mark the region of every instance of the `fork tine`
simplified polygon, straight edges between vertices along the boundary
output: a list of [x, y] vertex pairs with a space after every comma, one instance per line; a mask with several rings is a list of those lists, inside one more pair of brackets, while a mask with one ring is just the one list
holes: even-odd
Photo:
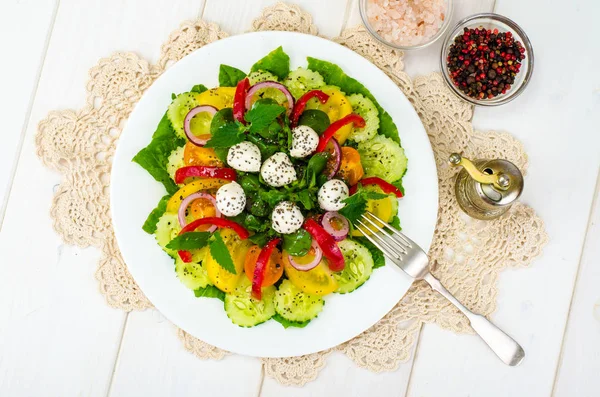
[[[388, 238], [391, 242], [395, 243], [396, 247], [396, 251], [398, 248], [401, 252], [401, 253], [406, 255], [407, 251], [405, 247], [399, 242], [395, 239], [381, 227], [376, 223], [363, 214], [362, 217], [373, 226], [376, 230], [377, 231], [381, 233]], [[391, 243], [387, 245], [391, 247]]]
[[[384, 254], [387, 252], [389, 258], [393, 260], [402, 260], [402, 257], [393, 246], [392, 246], [380, 236], [376, 234], [376, 229], [375, 231], [368, 226], [359, 219], [358, 218], [356, 222], [366, 230], [360, 230], [363, 234], [366, 237], [381, 250]], [[374, 240], [375, 239], [379, 241], [378, 245]], [[381, 248], [382, 245], [388, 248]], [[370, 236], [368, 232], [372, 233]]]
[[[395, 258], [383, 248], [383, 246], [375, 240], [372, 236], [367, 233], [366, 234], [366, 230], [370, 230], [359, 220], [357, 220], [357, 223], [359, 223], [359, 227], [357, 229], [362, 233], [365, 238], [369, 241], [383, 253], [383, 255], [393, 262], [393, 261], [398, 260], [396, 259], [403, 260], [400, 258]], [[367, 229], [365, 230], [360, 230], [362, 225], [362, 229]]]
[[379, 222], [386, 228], [392, 232], [395, 235], [400, 238], [403, 244], [408, 248], [412, 248], [414, 244], [415, 243], [411, 240], [405, 235], [387, 223], [382, 220], [378, 217], [369, 211], [365, 211], [365, 214], [367, 214], [372, 217]]

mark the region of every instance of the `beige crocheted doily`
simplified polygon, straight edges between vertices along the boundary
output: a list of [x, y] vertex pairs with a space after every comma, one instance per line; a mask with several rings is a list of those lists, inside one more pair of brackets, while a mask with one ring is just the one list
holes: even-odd
[[[123, 123], [147, 87], [171, 65], [198, 48], [227, 36], [217, 25], [198, 20], [185, 22], [172, 33], [162, 48], [160, 60], [154, 66], [133, 53], [117, 53], [100, 61], [90, 71], [87, 104], [80, 110], [53, 111], [40, 123], [36, 139], [38, 154], [44, 164], [64, 174], [64, 178], [55, 195], [51, 210], [55, 229], [66, 243], [82, 247], [95, 246], [103, 252], [96, 274], [100, 289], [110, 306], [124, 310], [144, 310], [152, 306], [131, 277], [117, 248], [109, 214], [108, 184], [112, 158]], [[354, 50], [383, 70], [402, 89], [417, 111], [428, 133], [436, 160], [439, 182], [439, 215], [430, 254], [434, 267], [433, 272], [455, 296], [473, 311], [488, 315], [496, 309], [497, 275], [505, 267], [527, 266], [539, 254], [547, 239], [543, 223], [531, 208], [519, 202], [500, 219], [484, 222], [468, 218], [458, 209], [453, 192], [454, 170], [447, 165], [449, 153], [460, 152], [471, 158], [501, 158], [510, 160], [525, 172], [527, 168], [527, 156], [521, 143], [507, 133], [474, 131], [471, 122], [473, 108], [450, 92], [438, 73], [412, 80], [403, 72], [402, 53], [379, 44], [361, 27], [346, 30], [333, 40]], [[422, 283], [415, 283], [400, 303], [376, 325], [357, 337], [335, 348], [350, 357], [357, 365], [375, 371], [391, 371], [408, 359], [422, 323], [433, 323], [456, 332], [472, 332], [465, 317], [439, 295]], [[301, 385], [316, 378], [332, 350], [301, 357], [262, 360], [266, 374], [285, 384]], [[316, 35], [318, 31], [310, 15], [295, 6], [281, 3], [266, 9], [253, 23], [253, 30], [290, 30]], [[187, 349], [200, 358], [221, 359], [227, 352], [209, 345], [180, 330], [178, 334]]]

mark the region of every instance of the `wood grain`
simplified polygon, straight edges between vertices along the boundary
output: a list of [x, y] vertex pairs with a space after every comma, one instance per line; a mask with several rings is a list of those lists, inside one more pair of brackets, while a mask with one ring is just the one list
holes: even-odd
[[[589, 50], [585, 43], [562, 35], [548, 41], [547, 33], [559, 25], [566, 29], [589, 25], [591, 38], [600, 34], [593, 18], [599, 12], [598, 4], [581, 1], [571, 2], [568, 7], [548, 7], [546, 2], [539, 0], [524, 3], [511, 0], [498, 0], [495, 11], [516, 21], [527, 32], [534, 46], [536, 68], [529, 86], [520, 97], [505, 105], [492, 108], [476, 108], [473, 125], [482, 130], [492, 129], [509, 131], [522, 141], [529, 156], [529, 167], [521, 200], [534, 208], [544, 221], [550, 240], [541, 257], [529, 268], [503, 271], [499, 278], [497, 311], [491, 316], [493, 321], [512, 335], [523, 345], [527, 355], [523, 363], [517, 368], [504, 367], [476, 337], [454, 335], [434, 327], [424, 327], [408, 396], [432, 396], [439, 392], [441, 383], [449, 395], [493, 396], [524, 395], [530, 397], [551, 395], [576, 274], [584, 242], [600, 159], [600, 136], [590, 127], [599, 125], [600, 103], [597, 90], [600, 85], [600, 78], [596, 71], [600, 57], [596, 51], [574, 63], [570, 60]], [[564, 51], [560, 58], [554, 55], [558, 47]], [[442, 378], [434, 381], [432, 373], [442, 374]], [[544, 8], [543, 17], [536, 11]]]

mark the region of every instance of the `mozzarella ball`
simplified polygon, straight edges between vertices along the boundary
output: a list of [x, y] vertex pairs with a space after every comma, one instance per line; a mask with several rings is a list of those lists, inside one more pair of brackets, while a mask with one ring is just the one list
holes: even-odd
[[219, 188], [216, 194], [216, 202], [218, 210], [224, 215], [229, 217], [238, 215], [244, 210], [246, 203], [246, 197], [243, 188], [237, 182], [233, 181], [232, 182], [224, 185]]
[[304, 221], [304, 217], [301, 212], [298, 206], [289, 201], [282, 201], [275, 206], [272, 213], [272, 228], [279, 233], [288, 234], [295, 232], [301, 227]]
[[337, 211], [341, 209], [345, 206], [344, 200], [349, 197], [349, 190], [347, 185], [342, 181], [338, 179], [332, 179], [324, 184], [318, 191], [318, 201], [321, 208], [327, 211]]
[[319, 141], [319, 136], [311, 127], [307, 126], [298, 126], [292, 130], [292, 146], [290, 152], [290, 156], [297, 158], [303, 158], [313, 153], [316, 149], [318, 145]]
[[262, 177], [267, 184], [273, 187], [281, 187], [289, 184], [297, 180], [296, 172], [292, 163], [288, 156], [282, 152], [278, 152], [273, 155], [263, 162], [260, 172]]
[[245, 141], [231, 147], [228, 152], [227, 158], [227, 162], [229, 166], [237, 170], [247, 172], [259, 172], [261, 165], [261, 156], [259, 148], [255, 144]]

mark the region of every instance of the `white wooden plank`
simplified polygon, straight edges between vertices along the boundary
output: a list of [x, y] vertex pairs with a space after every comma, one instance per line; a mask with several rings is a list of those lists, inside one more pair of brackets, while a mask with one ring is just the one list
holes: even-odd
[[275, 397], [290, 394], [298, 397], [319, 396], [331, 396], [360, 397], [365, 396], [380, 397], [399, 397], [404, 396], [409, 378], [412, 364], [412, 360], [406, 363], [401, 363], [397, 371], [376, 373], [359, 367], [347, 357], [339, 352], [335, 352], [328, 357], [326, 366], [321, 371], [317, 379], [300, 388], [284, 386], [271, 378], [265, 377], [262, 390], [261, 397]]
[[[490, 109], [477, 108], [473, 125], [482, 129], [506, 130], [515, 134], [524, 144], [531, 160], [522, 201], [532, 206], [544, 220], [551, 239], [542, 256], [530, 268], [504, 271], [500, 277], [498, 310], [492, 317], [494, 321], [521, 342], [527, 354], [525, 361], [517, 368], [505, 367], [475, 336], [457, 336], [432, 326], [424, 328], [411, 381], [409, 396], [457, 395], [488, 396], [526, 395], [530, 397], [547, 396], [551, 393], [576, 273], [578, 266], [598, 169], [600, 137], [596, 133], [600, 112], [597, 89], [600, 85], [600, 79], [596, 72], [600, 57], [582, 42], [558, 35], [550, 37], [546, 34], [563, 21], [577, 21], [577, 26], [589, 26], [589, 37], [597, 37], [600, 33], [592, 17], [598, 14], [598, 4], [581, 1], [571, 2], [568, 7], [548, 7], [547, 2], [539, 0], [525, 4], [516, 0], [500, 0], [495, 11], [513, 19], [524, 28], [533, 42], [536, 59], [536, 68], [530, 85], [521, 97], [506, 105]], [[590, 54], [577, 62], [571, 62], [582, 53]], [[559, 57], [553, 55], [558, 47], [564, 53]], [[434, 378], [431, 374], [440, 374], [442, 378]], [[538, 12], [544, 8], [543, 18]]]
[[125, 313], [109, 308], [99, 293], [94, 274], [99, 253], [95, 249], [82, 250], [62, 245], [52, 229], [48, 211], [53, 189], [60, 182], [60, 176], [44, 168], [36, 157], [33, 139], [38, 121], [53, 109], [80, 107], [84, 101], [88, 70], [101, 58], [116, 50], [134, 50], [154, 60], [158, 58], [161, 43], [182, 20], [196, 18], [203, 3], [191, 0], [174, 5], [161, 1], [90, 1], [83, 4], [76, 1], [63, 0], [60, 4], [26, 134], [25, 141], [0, 236], [0, 315], [3, 320], [0, 326], [0, 396], [55, 396], [76, 395], [105, 396], [108, 390], [123, 330]]
[[[441, 47], [443, 41], [443, 37], [424, 49], [410, 51], [406, 51], [404, 57], [405, 71], [412, 77], [429, 74], [434, 71], [440, 71], [440, 66], [439, 62]], [[454, 0], [453, 14], [449, 30], [460, 20], [469, 15], [482, 12], [491, 12], [494, 5], [494, 0]], [[347, 27], [353, 27], [362, 23], [359, 11], [358, 0], [353, 0], [353, 4], [349, 13], [349, 17]]]
[[[205, 20], [218, 23], [222, 28], [231, 34], [237, 34], [250, 31], [252, 27], [252, 21], [259, 16], [265, 7], [277, 3], [277, 0], [256, 0], [252, 1], [240, 0], [207, 0], [206, 6], [203, 16]], [[337, 36], [340, 32], [342, 24], [346, 15], [346, 10], [347, 0], [298, 0], [291, 3], [298, 5], [302, 9], [308, 12], [312, 15], [314, 24], [318, 26], [320, 35], [330, 37]]]
[[0, 396], [68, 396], [72, 395], [105, 396], [109, 377], [115, 361], [124, 313], [108, 307], [98, 290], [93, 271], [100, 254], [94, 249], [83, 250], [63, 245], [53, 230], [48, 214], [48, 207], [53, 195], [53, 188], [59, 181], [59, 176], [44, 168], [35, 155], [31, 129], [27, 136], [0, 236], [0, 345]]
[[46, 52], [47, 42], [55, 16], [56, 0], [27, 0], [21, 1], [7, 0], [0, 3], [0, 49], [2, 49], [3, 60], [0, 64], [0, 85], [4, 93], [0, 97], [0, 114], [3, 120], [2, 145], [0, 145], [0, 224], [10, 188], [10, 182], [14, 173], [14, 165], [21, 148], [21, 139], [24, 133], [25, 124], [28, 119], [44, 56]]
[[258, 359], [236, 355], [227, 356], [221, 360], [201, 360], [184, 349], [182, 342], [177, 337], [176, 327], [155, 310], [149, 310], [142, 312], [130, 312], [120, 356], [111, 388], [110, 396], [176, 396], [180, 397], [204, 395], [217, 397], [224, 396], [249, 397], [258, 395], [261, 378], [261, 369]]
[[600, 243], [600, 189], [600, 174], [597, 185], [594, 209], [590, 218], [587, 235], [572, 303], [566, 332], [563, 344], [561, 361], [555, 382], [554, 396], [559, 397], [582, 396], [596, 396], [600, 388], [600, 380], [598, 376], [600, 369], [600, 291], [598, 287], [600, 283]]

